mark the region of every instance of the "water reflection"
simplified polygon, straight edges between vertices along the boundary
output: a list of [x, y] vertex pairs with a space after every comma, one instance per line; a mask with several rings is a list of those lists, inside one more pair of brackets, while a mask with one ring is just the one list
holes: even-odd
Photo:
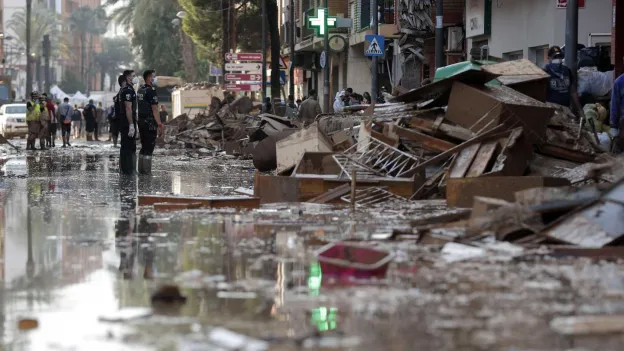
[[137, 181], [136, 177], [130, 177], [122, 176], [120, 182], [120, 205], [121, 211], [120, 216], [115, 226], [115, 235], [116, 247], [119, 253], [120, 259], [119, 270], [124, 279], [131, 279], [137, 276], [135, 270], [139, 265], [143, 266], [143, 278], [148, 279], [153, 279], [155, 274], [154, 265], [154, 249], [151, 243], [150, 233], [156, 232], [158, 225], [149, 223], [146, 216], [137, 217], [136, 211]]

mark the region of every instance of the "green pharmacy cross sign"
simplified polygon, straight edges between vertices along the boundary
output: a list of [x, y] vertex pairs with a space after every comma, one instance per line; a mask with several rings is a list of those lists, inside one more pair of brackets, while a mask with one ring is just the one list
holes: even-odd
[[311, 16], [308, 19], [308, 28], [313, 27], [312, 28], [316, 29], [318, 36], [324, 36], [329, 27], [336, 27], [337, 18], [332, 16], [328, 16], [328, 11], [324, 8], [318, 8], [317, 11], [317, 17]]

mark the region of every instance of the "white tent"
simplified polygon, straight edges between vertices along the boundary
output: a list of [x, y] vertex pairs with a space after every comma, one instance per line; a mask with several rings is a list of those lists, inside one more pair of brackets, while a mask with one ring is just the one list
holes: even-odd
[[87, 101], [88, 101], [88, 97], [83, 94], [79, 91], [77, 91], [71, 98], [72, 100]]
[[69, 99], [70, 96], [61, 90], [57, 85], [53, 85], [50, 90], [50, 91], [56, 100], [60, 100], [61, 101], [66, 97], [68, 97]]

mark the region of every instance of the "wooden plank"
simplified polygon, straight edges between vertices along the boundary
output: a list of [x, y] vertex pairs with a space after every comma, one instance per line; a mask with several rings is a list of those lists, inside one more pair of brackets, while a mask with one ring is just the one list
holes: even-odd
[[440, 133], [459, 140], [466, 141], [474, 137], [475, 133], [467, 129], [460, 126], [456, 126], [446, 123], [442, 123], [436, 128], [436, 124], [437, 120], [435, 121], [428, 120], [416, 117], [410, 117], [408, 125], [411, 128], [419, 129], [420, 130], [431, 133]]
[[228, 207], [243, 209], [251, 209], [258, 208], [260, 204], [260, 199], [256, 197], [238, 196], [222, 196], [200, 197], [174, 196], [138, 195], [138, 206], [152, 206], [158, 203], [175, 204], [183, 204], [187, 205], [200, 204], [202, 208], [224, 208]]
[[589, 155], [585, 153], [578, 151], [550, 144], [543, 144], [538, 147], [540, 152], [547, 155], [575, 162], [582, 163], [586, 163], [591, 162], [595, 160], [595, 156]]
[[482, 144], [475, 144], [470, 146], [465, 149], [460, 151], [449, 171], [449, 178], [463, 178], [466, 174], [474, 160]]
[[475, 196], [491, 197], [501, 199], [508, 201], [515, 201], [514, 195], [516, 191], [537, 187], [552, 186], [565, 186], [570, 185], [568, 179], [547, 177], [521, 176], [511, 177], [487, 177], [465, 178], [453, 178], [447, 180], [447, 184], [446, 197], [448, 206], [453, 207], [472, 207]]
[[477, 177], [483, 174], [487, 169], [491, 162], [493, 157], [494, 157], [499, 145], [498, 141], [492, 141], [488, 142], [484, 142], [481, 146], [471, 166], [466, 175], [466, 177]]
[[152, 206], [156, 212], [169, 212], [181, 210], [192, 209], [198, 209], [202, 208], [202, 204], [200, 203], [156, 203]]
[[424, 148], [435, 151], [442, 152], [446, 151], [456, 146], [456, 145], [447, 141], [440, 139], [412, 130], [397, 126], [395, 126], [395, 132], [401, 137], [407, 138], [407, 139], [420, 142]]
[[349, 193], [350, 189], [350, 184], [344, 184], [328, 191], [307, 201], [306, 202], [323, 204], [339, 198]]
[[411, 176], [419, 172], [422, 172], [426, 167], [446, 160], [452, 156], [456, 153], [476, 143], [479, 143], [486, 139], [493, 137], [498, 133], [503, 134], [509, 132], [502, 132], [506, 127], [505, 125], [501, 124], [461, 144], [456, 146], [451, 149], [441, 153], [437, 156], [433, 157], [426, 161], [421, 163], [416, 167], [404, 175], [407, 176]]
[[293, 177], [272, 176], [266, 175], [262, 175], [255, 171], [254, 178], [254, 196], [260, 198], [261, 203], [290, 202], [298, 202], [300, 194], [299, 184], [297, 178]]

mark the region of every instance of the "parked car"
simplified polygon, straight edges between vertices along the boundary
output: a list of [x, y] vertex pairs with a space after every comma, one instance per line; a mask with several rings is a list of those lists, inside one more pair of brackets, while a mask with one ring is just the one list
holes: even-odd
[[0, 134], [3, 134], [6, 138], [17, 137], [27, 137], [28, 131], [26, 120], [26, 104], [5, 104], [0, 107]]

